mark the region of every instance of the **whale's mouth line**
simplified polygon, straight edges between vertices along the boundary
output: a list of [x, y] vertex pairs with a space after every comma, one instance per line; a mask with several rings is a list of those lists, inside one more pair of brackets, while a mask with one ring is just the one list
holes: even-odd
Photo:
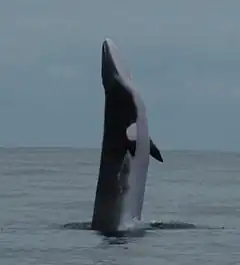
[[146, 222], [140, 227], [133, 228], [124, 230], [110, 231], [97, 231], [91, 228], [91, 222], [74, 222], [61, 225], [61, 228], [65, 229], [82, 230], [86, 230], [95, 231], [99, 234], [103, 235], [107, 237], [120, 237], [137, 236], [141, 236], [147, 232], [149, 231], [158, 230], [188, 230], [205, 229], [209, 230], [210, 229], [216, 229], [214, 230], [224, 229], [224, 227], [223, 226], [215, 227], [196, 225], [191, 223], [176, 221], [165, 222], [161, 221], [153, 221], [149, 222]]

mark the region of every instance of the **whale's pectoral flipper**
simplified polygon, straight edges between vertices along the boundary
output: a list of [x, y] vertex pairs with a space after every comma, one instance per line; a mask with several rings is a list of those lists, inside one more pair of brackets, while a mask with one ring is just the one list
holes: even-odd
[[159, 150], [150, 137], [150, 155], [157, 160], [161, 162], [163, 162], [163, 159], [161, 154]]
[[[155, 159], [161, 162], [163, 162], [163, 159], [161, 154], [159, 150], [150, 137], [150, 155]], [[128, 143], [127, 148], [129, 151], [132, 157], [133, 156], [135, 155], [136, 144], [136, 141], [134, 140], [128, 140]]]
[[[134, 156], [135, 154], [136, 145], [137, 133], [136, 123], [132, 123], [127, 129], [126, 133], [128, 141], [127, 147], [131, 155]], [[161, 154], [159, 150], [155, 144], [154, 144], [153, 140], [149, 137], [150, 145], [150, 155], [157, 160], [161, 162], [163, 162], [163, 159]]]

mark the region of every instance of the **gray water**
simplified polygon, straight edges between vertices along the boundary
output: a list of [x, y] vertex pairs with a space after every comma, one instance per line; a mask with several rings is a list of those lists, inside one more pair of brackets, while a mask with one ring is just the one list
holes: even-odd
[[[167, 151], [163, 152], [164, 164], [151, 160], [145, 196], [144, 211], [144, 221], [179, 221], [197, 224], [202, 229], [170, 230], [155, 230], [147, 231], [143, 237], [131, 237], [122, 241], [111, 239], [107, 239], [91, 231], [64, 229], [60, 227], [64, 224], [72, 222], [90, 221], [92, 213], [99, 163], [99, 150], [87, 150], [64, 148], [0, 148], [0, 265], [57, 264], [132, 264], [136, 265], [169, 264], [205, 264], [240, 264], [240, 154], [209, 152], [187, 152]], [[219, 229], [222, 225], [226, 229]]]

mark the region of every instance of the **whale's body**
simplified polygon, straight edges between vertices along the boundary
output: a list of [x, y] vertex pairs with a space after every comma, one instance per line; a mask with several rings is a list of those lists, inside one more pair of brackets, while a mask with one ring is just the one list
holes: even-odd
[[102, 46], [102, 83], [104, 88], [105, 96], [104, 130], [103, 135], [100, 165], [91, 228], [103, 232], [111, 232], [116, 231], [127, 225], [141, 220], [142, 211], [147, 174], [149, 163], [149, 154], [159, 161], [163, 161], [159, 151], [149, 136], [147, 115], [144, 103], [140, 95], [135, 88], [130, 75], [127, 69], [121, 60], [118, 49], [111, 39], [105, 39]]

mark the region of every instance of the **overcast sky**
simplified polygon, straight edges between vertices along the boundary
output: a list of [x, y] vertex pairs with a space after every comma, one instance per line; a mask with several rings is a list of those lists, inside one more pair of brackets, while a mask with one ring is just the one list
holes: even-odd
[[0, 6], [0, 146], [50, 146], [101, 147], [103, 124], [104, 98], [100, 75], [101, 44], [105, 37], [111, 37], [119, 48], [132, 73], [133, 79], [145, 102], [149, 119], [149, 127], [152, 137], [160, 149], [208, 149], [240, 151], [240, 29], [240, 1], [236, 0], [187, 0], [151, 0], [147, 1], [137, 0], [107, 1], [85, 0], [25, 0], [17, 1], [1, 0]]

